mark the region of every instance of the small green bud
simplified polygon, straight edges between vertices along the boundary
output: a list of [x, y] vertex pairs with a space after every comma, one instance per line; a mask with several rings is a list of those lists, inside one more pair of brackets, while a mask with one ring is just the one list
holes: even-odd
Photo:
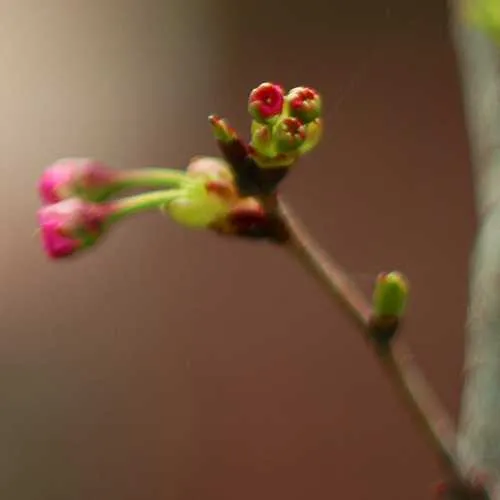
[[401, 318], [405, 310], [409, 291], [409, 287], [408, 282], [404, 275], [396, 271], [388, 273], [380, 273], [376, 280], [373, 296], [373, 304], [374, 316], [378, 318], [387, 317]]
[[301, 146], [303, 145], [306, 139], [306, 129], [303, 123], [298, 120], [298, 119], [290, 117], [279, 119], [273, 130], [273, 135], [277, 150], [280, 153], [286, 153], [297, 150]]
[[322, 100], [320, 94], [314, 89], [306, 87], [296, 87], [288, 92], [286, 99], [288, 105], [290, 116], [295, 117], [305, 124], [310, 122], [320, 117], [322, 113]]
[[321, 139], [323, 134], [323, 120], [320, 118], [318, 118], [310, 122], [305, 125], [306, 134], [306, 138], [303, 144], [299, 148], [298, 150], [301, 155], [305, 154], [315, 148]]
[[268, 125], [261, 124], [255, 121], [252, 121], [251, 130], [251, 144], [254, 149], [261, 155], [265, 157], [274, 157], [277, 153], [275, 143], [273, 139], [272, 130]]

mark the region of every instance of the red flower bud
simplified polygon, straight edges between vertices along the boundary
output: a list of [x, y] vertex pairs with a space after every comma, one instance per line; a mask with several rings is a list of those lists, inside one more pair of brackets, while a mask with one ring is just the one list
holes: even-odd
[[284, 91], [282, 87], [278, 85], [270, 83], [263, 83], [256, 88], [250, 93], [248, 105], [248, 109], [250, 114], [257, 122], [266, 124], [275, 119], [282, 113], [284, 104]]

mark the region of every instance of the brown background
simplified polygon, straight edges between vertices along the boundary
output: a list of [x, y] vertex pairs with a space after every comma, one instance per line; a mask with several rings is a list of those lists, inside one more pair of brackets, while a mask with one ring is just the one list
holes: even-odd
[[218, 240], [209, 234], [189, 232], [154, 214], [118, 226], [98, 248], [69, 263], [48, 263], [33, 235], [38, 201], [34, 187], [43, 167], [61, 156], [90, 155], [122, 168], [152, 165], [182, 167], [193, 154], [217, 153], [205, 116], [214, 111], [226, 116], [242, 131], [249, 123], [245, 105], [248, 91], [263, 80], [279, 81], [288, 87], [309, 83], [322, 91], [326, 104], [327, 133], [321, 146], [305, 159], [284, 187], [289, 200], [321, 242], [367, 290], [379, 270], [402, 269], [412, 280], [412, 299], [404, 334], [448, 407], [457, 414], [467, 293], [467, 262], [474, 230], [472, 189], [454, 60], [447, 30], [444, 1], [426, 0], [270, 2], [119, 0], [0, 0], [0, 161], [1, 177], [0, 494], [3, 500], [188, 500], [425, 499], [439, 472], [427, 446], [416, 433], [374, 360], [345, 314], [329, 303], [316, 283], [288, 257], [268, 246]]

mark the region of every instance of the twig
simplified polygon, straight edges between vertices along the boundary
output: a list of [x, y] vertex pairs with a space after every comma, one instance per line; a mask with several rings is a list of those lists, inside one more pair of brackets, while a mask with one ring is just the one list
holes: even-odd
[[461, 473], [455, 448], [456, 440], [455, 426], [414, 360], [408, 348], [399, 339], [396, 347], [390, 342], [377, 341], [373, 329], [372, 306], [341, 267], [324, 252], [310, 236], [283, 200], [279, 199], [277, 207], [277, 212], [288, 233], [286, 247], [305, 269], [311, 273], [326, 289], [335, 301], [343, 305], [353, 318], [376, 355], [382, 368], [399, 394], [404, 405], [413, 417], [415, 422], [428, 439], [437, 456], [443, 471], [447, 474], [449, 482], [461, 486], [462, 492], [469, 489], [468, 483]]

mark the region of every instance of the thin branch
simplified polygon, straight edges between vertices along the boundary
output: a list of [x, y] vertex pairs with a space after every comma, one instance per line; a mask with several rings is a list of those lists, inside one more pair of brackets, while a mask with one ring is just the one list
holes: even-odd
[[459, 467], [455, 448], [456, 438], [454, 424], [412, 357], [408, 348], [399, 339], [396, 347], [390, 343], [377, 341], [373, 329], [373, 318], [371, 305], [340, 265], [330, 258], [311, 237], [283, 200], [278, 201], [277, 211], [288, 232], [289, 237], [286, 246], [290, 252], [308, 272], [312, 274], [326, 289], [334, 300], [343, 305], [357, 323], [376, 356], [382, 368], [399, 394], [404, 405], [413, 417], [416, 424], [428, 439], [449, 481], [467, 488]]
[[312, 239], [305, 229], [281, 198], [278, 203], [279, 214], [287, 229], [289, 239], [287, 244], [288, 248], [301, 263], [305, 267], [325, 286], [334, 299], [340, 301], [358, 324], [365, 329], [371, 320], [371, 306], [356, 285], [336, 262], [320, 247]]

